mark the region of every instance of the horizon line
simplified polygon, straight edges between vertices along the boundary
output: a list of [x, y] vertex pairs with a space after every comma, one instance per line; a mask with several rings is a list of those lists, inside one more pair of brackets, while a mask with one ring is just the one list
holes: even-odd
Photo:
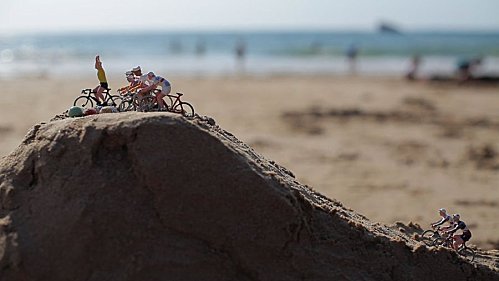
[[[336, 27], [332, 28], [324, 27], [275, 27], [233, 28], [225, 27], [221, 28], [213, 27], [204, 28], [196, 27], [189, 27], [185, 28], [161, 28], [152, 30], [144, 28], [138, 28], [132, 29], [126, 28], [94, 29], [93, 28], [87, 29], [65, 29], [61, 30], [49, 29], [42, 30], [32, 29], [8, 31], [0, 30], [0, 36], [7, 35], [9, 36], [14, 35], [53, 35], [73, 33], [80, 34], [84, 34], [88, 33], [99, 34], [113, 33], [118, 34], [132, 34], [140, 32], [149, 33], [161, 32], [162, 33], [262, 33], [287, 32], [291, 33], [298, 32], [307, 32], [332, 33], [336, 32], [341, 33], [380, 33], [377, 27], [364, 28], [358, 27]], [[396, 28], [401, 34], [422, 33], [499, 33], [499, 28], [474, 28], [452, 27], [421, 27], [408, 29], [402, 28]]]

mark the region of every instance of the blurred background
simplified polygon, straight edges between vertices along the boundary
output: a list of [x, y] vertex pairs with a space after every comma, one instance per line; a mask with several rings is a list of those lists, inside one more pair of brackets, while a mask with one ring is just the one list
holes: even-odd
[[82, 89], [95, 87], [98, 83], [93, 59], [99, 53], [112, 91], [127, 84], [123, 73], [140, 64], [144, 72], [152, 71], [170, 80], [174, 92], [184, 92], [183, 99], [192, 103], [199, 114], [213, 117], [219, 125], [250, 145], [258, 152], [293, 171], [299, 181], [365, 215], [374, 221], [390, 224], [396, 221], [413, 221], [425, 228], [439, 219], [437, 209], [444, 207], [451, 213], [459, 212], [474, 234], [471, 242], [485, 248], [499, 248], [499, 64], [499, 2], [494, 0], [448, 0], [434, 1], [378, 0], [339, 1], [315, 0], [223, 0], [187, 1], [173, 0], [141, 2], [125, 0], [45, 0], [3, 0], [0, 15], [0, 156], [7, 155], [19, 145], [27, 131], [36, 123], [45, 122], [68, 109]]
[[[357, 1], [353, 3], [346, 1], [308, 1], [298, 0], [287, 2], [277, 0], [265, 1], [205, 1], [193, 4], [180, 1], [152, 1], [143, 6], [133, 1], [115, 1], [79, 0], [68, 3], [62, 0], [41, 1], [29, 0], [17, 1], [7, 0], [2, 2], [0, 14], [0, 77], [23, 74], [40, 75], [85, 74], [93, 56], [98, 53], [102, 56], [110, 73], [120, 73], [134, 64], [142, 64], [165, 73], [210, 75], [227, 74], [242, 70], [250, 74], [290, 73], [295, 74], [344, 74], [354, 71], [360, 74], [383, 75], [397, 75], [407, 70], [411, 60], [416, 54], [424, 60], [419, 69], [423, 74], [452, 74], [458, 60], [477, 56], [484, 57], [480, 72], [499, 73], [499, 21], [496, 15], [499, 4], [491, 0], [471, 1], [422, 1], [415, 3], [408, 1]], [[244, 60], [237, 63], [233, 60]]]

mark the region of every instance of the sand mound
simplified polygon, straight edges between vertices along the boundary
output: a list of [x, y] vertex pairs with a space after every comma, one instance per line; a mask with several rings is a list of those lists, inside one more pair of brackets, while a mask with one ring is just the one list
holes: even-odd
[[124, 113], [60, 120], [35, 126], [16, 150], [0, 161], [0, 280], [285, 280], [448, 280], [491, 280], [499, 278], [498, 272], [488, 266], [467, 263], [453, 252], [442, 249], [429, 249], [398, 230], [375, 223], [298, 183], [289, 171], [262, 157], [232, 135], [215, 125], [212, 119], [187, 120], [179, 116], [162, 113]]

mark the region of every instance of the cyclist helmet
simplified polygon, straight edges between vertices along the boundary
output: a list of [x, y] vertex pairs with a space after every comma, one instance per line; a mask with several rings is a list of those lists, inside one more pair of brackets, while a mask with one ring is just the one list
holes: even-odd
[[156, 75], [152, 72], [148, 72], [148, 74], [146, 75], [150, 76], [154, 76]]
[[133, 72], [132, 71], [128, 71], [124, 73], [126, 74], [124, 75], [129, 76], [133, 76]]
[[139, 66], [135, 67], [132, 69], [132, 72], [136, 72], [141, 71], [141, 67]]
[[453, 218], [455, 222], [456, 220], [459, 221], [460, 219], [460, 215], [456, 213], [456, 214], [453, 215]]
[[439, 212], [442, 212], [446, 214], [447, 212], [445, 208], [441, 208], [440, 207]]

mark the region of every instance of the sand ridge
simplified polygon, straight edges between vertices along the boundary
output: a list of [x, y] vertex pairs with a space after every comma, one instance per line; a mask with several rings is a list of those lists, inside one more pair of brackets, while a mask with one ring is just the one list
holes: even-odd
[[[471, 265], [450, 250], [427, 247], [413, 239], [411, 232], [416, 226], [397, 225], [391, 228], [374, 222], [298, 182], [292, 172], [261, 155], [209, 118], [186, 119], [170, 113], [119, 113], [53, 121], [33, 127], [19, 147], [0, 162], [1, 244], [0, 269], [4, 280], [100, 280], [104, 279], [147, 280], [167, 277], [171, 280], [328, 280], [335, 278], [350, 280], [440, 280], [444, 278], [486, 280], [498, 278], [497, 259], [491, 252], [480, 252], [481, 260]], [[154, 142], [162, 148], [158, 152]]]

